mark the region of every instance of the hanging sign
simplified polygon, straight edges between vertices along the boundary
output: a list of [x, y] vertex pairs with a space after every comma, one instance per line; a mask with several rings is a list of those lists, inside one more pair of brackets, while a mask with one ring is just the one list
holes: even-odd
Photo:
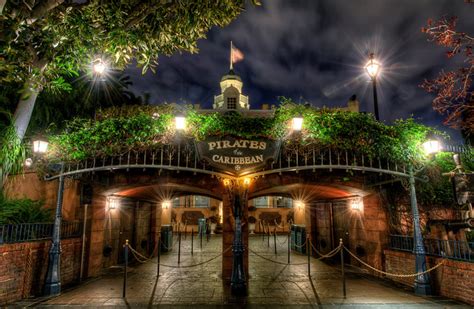
[[247, 139], [231, 137], [210, 137], [205, 140], [197, 143], [197, 148], [200, 158], [206, 160], [209, 165], [224, 171], [237, 175], [263, 168], [269, 161], [274, 161], [279, 149], [279, 142], [270, 140], [254, 139]]

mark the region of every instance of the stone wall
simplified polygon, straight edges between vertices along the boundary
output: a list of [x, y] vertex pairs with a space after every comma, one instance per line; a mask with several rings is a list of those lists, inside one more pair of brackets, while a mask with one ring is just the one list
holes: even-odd
[[[51, 243], [48, 239], [48, 241], [29, 242], [12, 244], [5, 244], [0, 247], [0, 305], [14, 302], [23, 298], [27, 298], [41, 295], [43, 288], [48, 265], [48, 254]], [[61, 280], [63, 288], [79, 280], [81, 248], [82, 244], [81, 238], [70, 238], [61, 241]]]
[[[312, 231], [313, 244], [321, 253], [326, 253], [338, 246], [340, 237], [344, 243], [351, 251], [355, 253], [363, 260], [371, 265], [378, 268], [382, 268], [382, 248], [386, 247], [388, 240], [388, 232], [387, 215], [380, 202], [378, 194], [372, 193], [363, 198], [363, 207], [359, 210], [355, 210], [351, 209], [350, 200], [345, 200], [323, 203], [317, 203], [311, 207], [311, 220], [314, 224]], [[351, 258], [350, 262], [357, 265], [358, 262]], [[345, 255], [349, 259], [350, 255]]]
[[[456, 299], [474, 306], [474, 263], [451, 260], [446, 259], [444, 264], [430, 273], [430, 277], [435, 294], [441, 295], [446, 297]], [[392, 273], [415, 273], [415, 256], [409, 252], [405, 252], [392, 250], [384, 250], [384, 257], [385, 271]], [[392, 280], [410, 286], [414, 286], [414, 277], [409, 278], [387, 277]], [[436, 265], [443, 260], [439, 257], [428, 256], [427, 259], [427, 269]]]
[[[45, 207], [55, 209], [56, 207], [58, 183], [58, 180], [46, 181], [42, 180], [36, 173], [30, 172], [24, 173], [26, 174], [9, 176], [5, 188], [5, 195], [9, 198], [15, 199], [24, 198], [35, 200], [41, 200], [45, 202]], [[76, 212], [80, 211], [80, 188], [79, 181], [74, 179], [66, 178], [63, 196], [63, 203], [62, 212], [63, 220], [71, 221], [75, 220], [81, 215]]]

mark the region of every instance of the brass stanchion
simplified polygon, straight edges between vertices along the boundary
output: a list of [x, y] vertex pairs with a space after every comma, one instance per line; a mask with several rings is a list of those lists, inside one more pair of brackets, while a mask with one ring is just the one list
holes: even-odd
[[343, 290], [343, 294], [344, 300], [346, 297], [346, 286], [345, 277], [344, 262], [343, 241], [341, 237], [340, 239], [340, 243], [339, 245], [341, 249], [340, 250], [341, 267], [342, 283]]
[[288, 264], [290, 264], [290, 260], [291, 244], [290, 238], [291, 236], [291, 230], [290, 230], [287, 237], [288, 237], [288, 251], [287, 249], [288, 253]]
[[194, 234], [194, 230], [192, 227], [191, 236], [191, 255], [193, 255], [193, 246]]
[[311, 277], [311, 273], [310, 258], [310, 245], [309, 234], [307, 234], [306, 241], [307, 260], [308, 266], [308, 277]]
[[202, 252], [203, 235], [202, 225], [199, 230], [200, 238], [200, 248]]
[[129, 243], [128, 239], [127, 239], [123, 247], [124, 247], [124, 261], [125, 259], [124, 271], [123, 290], [122, 297], [125, 298], [126, 296], [127, 277], [128, 256]]
[[179, 231], [178, 236], [178, 246], [179, 244], [178, 249], [178, 264], [180, 264], [181, 247], [181, 231]]
[[276, 256], [277, 254], [277, 245], [276, 232], [276, 228], [275, 226], [274, 233], [274, 250]]
[[161, 247], [161, 234], [159, 234], [158, 242], [157, 255], [157, 277], [159, 277], [160, 273], [160, 263]]
[[270, 247], [270, 227], [268, 223], [267, 226], [267, 247]]

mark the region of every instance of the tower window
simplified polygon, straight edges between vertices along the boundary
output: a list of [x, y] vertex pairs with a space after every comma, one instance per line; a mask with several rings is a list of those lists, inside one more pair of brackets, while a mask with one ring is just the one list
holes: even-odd
[[228, 98], [227, 99], [227, 109], [236, 109], [237, 107], [237, 101], [235, 97], [230, 97]]

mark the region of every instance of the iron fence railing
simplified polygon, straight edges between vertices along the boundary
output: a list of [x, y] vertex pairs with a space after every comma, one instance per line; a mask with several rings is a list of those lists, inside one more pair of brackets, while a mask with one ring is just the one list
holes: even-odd
[[[424, 243], [425, 251], [427, 255], [439, 256], [451, 259], [474, 262], [474, 242], [470, 242], [454, 240], [446, 240], [425, 238]], [[390, 235], [390, 248], [396, 250], [411, 252], [413, 252], [414, 244], [414, 240], [412, 236], [402, 235]]]
[[[44, 240], [52, 238], [54, 223], [24, 223], [20, 224], [12, 224], [0, 225], [0, 244], [9, 243], [17, 243], [22, 242]], [[61, 227], [61, 239], [81, 236], [82, 231], [82, 223], [78, 221], [71, 222], [62, 222]]]

